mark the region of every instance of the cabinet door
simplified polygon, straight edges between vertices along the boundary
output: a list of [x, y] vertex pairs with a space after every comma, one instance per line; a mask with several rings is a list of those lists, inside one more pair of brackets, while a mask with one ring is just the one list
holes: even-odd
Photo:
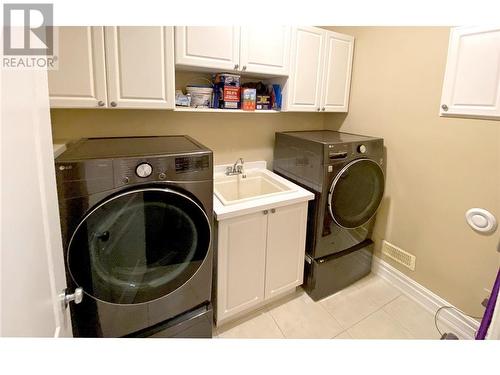
[[274, 213], [269, 213], [267, 233], [266, 269], [265, 292], [265, 299], [268, 299], [302, 284], [304, 267], [306, 226], [307, 216], [307, 202], [305, 202], [276, 209]]
[[469, 117], [487, 117], [498, 118], [500, 114], [500, 28], [482, 27], [464, 27], [451, 30], [447, 62], [442, 95], [440, 115], [455, 115]]
[[326, 33], [325, 46], [325, 60], [323, 77], [322, 82], [323, 86], [321, 107], [322, 111], [331, 112], [348, 112], [348, 107], [354, 46], [354, 37], [329, 31]]
[[48, 71], [49, 93], [51, 107], [68, 107], [95, 108], [107, 105], [104, 41], [103, 27], [58, 27], [59, 40], [58, 59], [58, 69]]
[[108, 84], [108, 98], [110, 107], [127, 108], [141, 108], [164, 109], [174, 108], [175, 101], [174, 97], [175, 85], [174, 81], [173, 42], [173, 27], [106, 27], [106, 49]]
[[260, 212], [219, 222], [217, 254], [217, 309], [216, 316], [218, 322], [260, 303], [264, 298], [265, 261], [267, 223], [267, 215]]
[[239, 63], [239, 50], [240, 28], [233, 26], [179, 26], [175, 28], [175, 61], [176, 65], [205, 68], [219, 70], [236, 70]]
[[287, 76], [289, 72], [290, 42], [291, 27], [287, 26], [245, 26], [241, 27], [240, 52], [240, 69], [245, 72], [275, 75]]
[[320, 111], [321, 84], [324, 54], [324, 42], [326, 31], [318, 28], [310, 27], [297, 27], [292, 31], [291, 66], [290, 76], [284, 90], [285, 102], [285, 106], [284, 110], [291, 111]]

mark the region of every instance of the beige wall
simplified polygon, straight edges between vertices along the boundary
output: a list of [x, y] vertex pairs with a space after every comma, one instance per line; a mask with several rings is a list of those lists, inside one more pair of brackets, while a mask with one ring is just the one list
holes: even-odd
[[471, 207], [482, 207], [492, 211], [500, 220], [500, 121], [442, 118], [438, 114], [447, 52], [449, 28], [381, 28], [356, 27], [334, 29], [356, 37], [349, 113], [346, 118], [333, 114], [325, 115], [325, 127], [330, 129], [384, 137], [387, 151], [387, 185], [386, 196], [377, 219], [375, 240], [385, 239], [417, 256], [416, 268], [413, 272], [386, 259], [403, 272], [457, 306], [474, 314], [483, 313], [480, 303], [486, 294], [482, 288], [491, 288], [499, 265], [499, 256], [496, 252], [500, 230], [493, 236], [483, 236], [473, 232], [465, 223], [464, 212]]
[[484, 288], [490, 288], [499, 262], [496, 251], [499, 235], [487, 237], [476, 234], [465, 225], [464, 214], [469, 207], [483, 207], [489, 209], [500, 219], [500, 122], [480, 120], [439, 118], [438, 114], [449, 32], [448, 28], [335, 28], [356, 37], [354, 65], [349, 114], [343, 114], [201, 114], [130, 110], [51, 110], [54, 137], [63, 139], [90, 136], [189, 134], [214, 150], [216, 163], [232, 162], [240, 156], [248, 160], [272, 160], [274, 131], [325, 128], [384, 137], [387, 150], [387, 184], [386, 195], [377, 219], [375, 240], [385, 239], [417, 256], [416, 270], [412, 272], [393, 263], [400, 270], [452, 303], [474, 314], [482, 313], [480, 302], [485, 295]]
[[231, 113], [184, 113], [154, 110], [97, 110], [57, 109], [51, 111], [54, 139], [75, 139], [83, 137], [113, 136], [156, 135], [185, 134], [190, 135], [214, 151], [214, 159], [216, 164], [233, 163], [239, 156], [248, 161], [261, 160], [272, 162], [273, 156], [274, 135], [276, 131], [292, 130], [323, 129], [323, 114], [287, 113], [264, 114], [260, 113], [237, 114]]

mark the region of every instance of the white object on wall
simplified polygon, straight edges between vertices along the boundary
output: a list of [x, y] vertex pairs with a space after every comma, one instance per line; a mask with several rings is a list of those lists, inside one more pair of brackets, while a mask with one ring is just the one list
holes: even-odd
[[347, 112], [349, 99], [352, 65], [354, 49], [354, 37], [311, 26], [303, 26], [292, 29], [292, 41], [290, 62], [291, 66], [289, 78], [283, 89], [283, 111], [320, 112]]
[[153, 109], [173, 109], [175, 105], [174, 60], [174, 39], [173, 27], [59, 27], [59, 70], [49, 71], [49, 81], [50, 103], [53, 108], [126, 108]]
[[440, 112], [441, 116], [500, 118], [500, 27], [458, 27], [451, 30], [446, 68], [443, 86]]
[[175, 26], [175, 61], [177, 66], [196, 70], [225, 71], [232, 71], [240, 73], [254, 73], [273, 76], [287, 76], [289, 72], [290, 38], [291, 26], [268, 26], [264, 27], [258, 26]]
[[494, 232], [497, 228], [497, 222], [495, 216], [487, 210], [480, 208], [471, 208], [465, 213], [466, 220], [470, 227], [476, 231], [485, 234], [490, 234]]

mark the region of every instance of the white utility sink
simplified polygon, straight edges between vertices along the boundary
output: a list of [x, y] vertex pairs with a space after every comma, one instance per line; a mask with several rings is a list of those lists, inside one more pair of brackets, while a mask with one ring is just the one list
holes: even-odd
[[246, 172], [246, 178], [241, 175], [233, 175], [229, 176], [223, 175], [216, 175], [214, 182], [214, 193], [224, 206], [226, 206], [261, 198], [289, 193], [298, 190], [280, 181], [278, 176], [267, 170], [258, 170], [254, 169]]

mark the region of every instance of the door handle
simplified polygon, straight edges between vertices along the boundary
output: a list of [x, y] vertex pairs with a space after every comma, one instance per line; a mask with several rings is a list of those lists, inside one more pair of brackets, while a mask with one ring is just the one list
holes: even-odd
[[75, 304], [79, 304], [82, 302], [83, 296], [83, 290], [81, 287], [77, 287], [72, 294], [69, 294], [67, 289], [64, 289], [60, 296], [61, 300], [65, 309], [68, 307], [69, 303], [73, 301]]

